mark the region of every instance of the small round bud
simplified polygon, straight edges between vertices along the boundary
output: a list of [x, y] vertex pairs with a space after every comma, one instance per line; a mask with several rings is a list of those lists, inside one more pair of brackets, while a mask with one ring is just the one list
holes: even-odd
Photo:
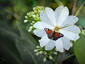
[[71, 48], [73, 45], [72, 41], [70, 44]]
[[47, 59], [46, 58], [45, 56], [43, 60], [45, 63]]
[[33, 28], [33, 26], [30, 26], [28, 32], [31, 32]]
[[31, 16], [34, 18], [37, 16], [33, 15]]
[[28, 18], [26, 15], [25, 18]]
[[57, 55], [57, 52], [52, 52], [56, 55]]
[[44, 51], [40, 51], [39, 54], [42, 54], [43, 52]]
[[29, 13], [26, 14], [29, 16]]
[[36, 46], [36, 48], [40, 48], [40, 46]]
[[36, 55], [38, 56], [39, 54], [37, 51]]
[[85, 34], [85, 30], [82, 30], [81, 32], [84, 36]]
[[24, 23], [28, 22], [28, 20], [24, 20]]
[[35, 22], [36, 21], [32, 21], [33, 25]]
[[34, 52], [37, 52], [39, 50], [35, 49]]
[[49, 56], [49, 59], [52, 60], [54, 58], [51, 56]]
[[31, 23], [29, 24], [33, 25], [33, 23]]

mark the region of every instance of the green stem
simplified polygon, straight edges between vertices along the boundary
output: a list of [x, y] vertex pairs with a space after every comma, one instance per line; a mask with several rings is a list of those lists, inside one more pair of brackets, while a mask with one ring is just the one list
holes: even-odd
[[76, 7], [77, 0], [74, 0], [74, 3], [72, 11], [72, 15], [74, 15]]
[[85, 0], [81, 5], [79, 9], [77, 11], [75, 15], [76, 16], [78, 16], [85, 3]]
[[63, 64], [63, 61], [65, 56], [65, 52], [63, 52], [61, 56], [61, 61], [60, 59], [59, 64]]
[[74, 54], [70, 55], [65, 58], [64, 58], [63, 62], [64, 61], [74, 56]]

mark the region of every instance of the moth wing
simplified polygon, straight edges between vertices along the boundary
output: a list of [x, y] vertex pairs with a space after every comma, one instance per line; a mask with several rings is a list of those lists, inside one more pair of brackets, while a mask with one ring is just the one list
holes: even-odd
[[60, 38], [60, 37], [64, 37], [63, 36], [61, 33], [55, 32], [54, 36], [52, 37], [54, 37], [53, 40], [56, 40]]
[[47, 28], [44, 29], [49, 38], [52, 39], [53, 35], [52, 37], [53, 34], [53, 31]]

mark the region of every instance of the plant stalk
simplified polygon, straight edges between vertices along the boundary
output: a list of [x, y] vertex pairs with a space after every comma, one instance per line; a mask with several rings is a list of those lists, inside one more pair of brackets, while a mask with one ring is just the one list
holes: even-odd
[[76, 6], [77, 0], [74, 0], [74, 3], [72, 11], [72, 15], [74, 15], [76, 8]]

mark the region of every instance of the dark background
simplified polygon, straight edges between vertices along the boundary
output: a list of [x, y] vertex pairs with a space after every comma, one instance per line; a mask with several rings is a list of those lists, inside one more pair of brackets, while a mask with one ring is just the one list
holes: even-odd
[[[37, 43], [36, 39], [32, 38], [34, 37], [30, 32], [29, 34], [25, 28], [24, 19], [25, 19], [24, 16], [25, 16], [27, 12], [31, 11], [34, 6], [48, 6], [54, 9], [59, 5], [56, 2], [56, 0], [0, 0], [0, 64], [45, 64], [42, 61], [43, 57], [42, 59], [42, 56], [36, 56], [34, 52], [32, 51], [34, 50]], [[68, 7], [70, 10], [70, 14], [71, 14], [74, 1], [75, 0], [59, 0], [62, 1], [64, 5]], [[81, 24], [83, 27], [84, 29], [85, 27], [83, 20], [85, 20], [84, 18], [85, 16], [85, 6], [82, 10], [80, 15], [79, 16], [79, 17], [81, 21], [78, 23]], [[78, 64], [77, 60], [73, 60], [75, 59], [75, 56], [73, 56], [73, 57], [69, 59], [65, 62], [63, 63], [66, 64]], [[82, 4], [83, 0], [78, 0], [77, 4], [77, 8], [80, 8], [78, 7]], [[48, 64], [50, 63], [48, 62], [47, 62]]]

